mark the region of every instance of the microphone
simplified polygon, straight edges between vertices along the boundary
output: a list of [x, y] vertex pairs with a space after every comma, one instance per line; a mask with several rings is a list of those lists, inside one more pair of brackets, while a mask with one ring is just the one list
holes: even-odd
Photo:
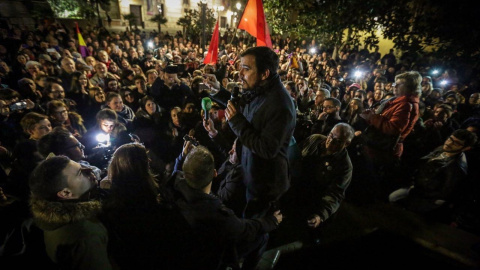
[[201, 106], [204, 112], [204, 116], [205, 120], [208, 120], [209, 114], [209, 110], [210, 110], [212, 106], [212, 102], [210, 98], [208, 97], [204, 97], [201, 102]]

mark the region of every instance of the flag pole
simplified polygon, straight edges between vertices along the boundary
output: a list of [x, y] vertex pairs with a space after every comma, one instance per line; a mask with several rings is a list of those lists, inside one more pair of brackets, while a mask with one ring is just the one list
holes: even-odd
[[236, 35], [238, 28], [239, 25], [245, 11], [245, 9], [246, 5], [245, 5], [242, 12], [241, 16], [238, 18], [240, 18], [237, 23], [237, 27], [236, 25], [233, 35], [233, 36], [229, 44], [231, 45]]

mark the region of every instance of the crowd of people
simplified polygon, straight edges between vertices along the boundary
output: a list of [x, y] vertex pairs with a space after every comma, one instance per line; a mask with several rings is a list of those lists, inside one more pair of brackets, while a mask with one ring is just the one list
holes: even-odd
[[379, 202], [394, 204], [423, 216], [476, 234], [480, 233], [480, 217], [477, 212], [480, 192], [479, 150], [477, 141], [480, 131], [480, 91], [474, 79], [467, 81], [445, 62], [443, 72], [433, 73], [439, 62], [395, 56], [393, 49], [387, 54], [347, 46], [338, 52], [315, 44], [315, 40], [295, 40], [277, 35], [272, 36], [273, 49], [255, 46], [255, 38], [227, 31], [221, 36], [217, 62], [204, 64], [205, 50], [180, 34], [135, 31], [110, 32], [103, 28], [85, 27], [82, 31], [89, 55], [80, 54], [76, 32], [60, 24], [38, 24], [35, 30], [0, 29], [0, 204], [2, 249], [0, 255], [19, 264], [32, 262], [21, 258], [34, 258], [37, 263], [68, 269], [127, 269], [135, 267], [150, 269], [255, 269], [269, 243], [269, 233], [276, 230], [274, 237], [293, 236], [306, 241], [335, 215], [344, 200], [359, 204]]

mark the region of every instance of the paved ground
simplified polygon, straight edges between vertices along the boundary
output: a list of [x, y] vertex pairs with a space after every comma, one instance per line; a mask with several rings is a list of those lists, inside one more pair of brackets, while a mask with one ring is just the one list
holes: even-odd
[[281, 235], [291, 233], [280, 231], [272, 234], [269, 249], [264, 255], [261, 265], [261, 269], [348, 269], [353, 267], [365, 269], [403, 269], [425, 267], [443, 269], [480, 269], [480, 237], [446, 225], [429, 222], [414, 214], [389, 204], [379, 203], [362, 206], [358, 206], [345, 202], [339, 210], [333, 222], [322, 228], [317, 243], [310, 241], [299, 241], [293, 242]]

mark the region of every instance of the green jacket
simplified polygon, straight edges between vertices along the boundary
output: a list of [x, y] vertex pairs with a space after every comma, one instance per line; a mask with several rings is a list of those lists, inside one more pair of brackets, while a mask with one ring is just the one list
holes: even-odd
[[59, 265], [61, 269], [110, 269], [112, 268], [108, 259], [107, 250], [108, 235], [105, 227], [96, 219], [101, 207], [100, 201], [77, 202], [79, 201], [51, 201], [32, 199], [30, 203], [35, 222], [44, 232], [44, 239], [47, 254], [52, 261]]

